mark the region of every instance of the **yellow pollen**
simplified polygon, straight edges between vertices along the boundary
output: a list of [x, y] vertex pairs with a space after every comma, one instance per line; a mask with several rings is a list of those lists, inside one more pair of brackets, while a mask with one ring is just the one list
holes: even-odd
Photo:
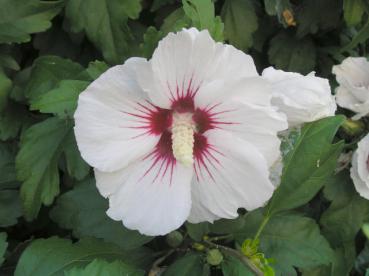
[[194, 137], [194, 124], [192, 118], [192, 114], [188, 113], [174, 113], [173, 116], [172, 129], [171, 127], [172, 133], [172, 148], [173, 154], [177, 161], [181, 163], [186, 166], [191, 166], [194, 161], [193, 157]]
[[283, 15], [285, 21], [288, 26], [296, 26], [296, 22], [293, 15], [292, 11], [288, 9], [285, 9], [282, 14], [282, 17]]

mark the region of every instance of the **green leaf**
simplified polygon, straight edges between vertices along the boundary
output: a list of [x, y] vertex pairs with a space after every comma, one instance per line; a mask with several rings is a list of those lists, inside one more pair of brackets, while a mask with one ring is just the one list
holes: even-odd
[[0, 20], [0, 43], [13, 43], [11, 42], [20, 43], [27, 42], [31, 40], [30, 34], [44, 31], [51, 27], [51, 19], [57, 15], [61, 10], [63, 6], [63, 1], [50, 1], [28, 0], [0, 0], [0, 5], [3, 11]]
[[297, 25], [297, 36], [302, 37], [310, 33], [314, 34], [318, 32], [319, 29], [324, 31], [332, 29], [336, 27], [339, 23], [342, 10], [342, 2], [335, 0], [302, 0], [300, 5], [297, 11], [296, 17]]
[[207, 222], [205, 222], [194, 224], [187, 222], [186, 221], [186, 226], [187, 232], [192, 239], [196, 241], [202, 241], [204, 236], [210, 232], [210, 228], [209, 230], [210, 224]]
[[257, 30], [258, 26], [258, 20], [255, 11], [253, 3], [251, 0], [226, 0], [223, 6], [222, 11], [222, 18], [224, 22], [224, 33], [225, 39], [229, 40], [229, 42], [237, 48], [242, 50], [246, 50], [252, 46], [253, 42], [252, 35]]
[[75, 110], [77, 106], [77, 102], [79, 94], [88, 86], [89, 82], [85, 81], [77, 80], [64, 80], [59, 83], [58, 87], [47, 92], [36, 99], [31, 103], [31, 110], [38, 110], [42, 113], [51, 113], [57, 116], [62, 119], [72, 118]]
[[348, 26], [353, 26], [358, 24], [361, 22], [364, 11], [365, 6], [363, 2], [363, 0], [343, 0], [343, 4], [344, 16], [345, 21]]
[[16, 181], [15, 166], [15, 151], [10, 144], [0, 143], [0, 227], [7, 227], [13, 225], [17, 223], [17, 219], [22, 215], [21, 204], [19, 196], [19, 191], [14, 189], [19, 187], [19, 182]]
[[100, 61], [92, 61], [94, 62], [90, 62], [87, 69], [86, 70], [87, 73], [90, 78], [91, 81], [96, 79], [110, 67], [104, 62]]
[[1, 67], [0, 69], [0, 112], [2, 112], [6, 106], [8, 101], [8, 97], [12, 87], [12, 81], [1, 71]]
[[197, 253], [189, 253], [184, 256], [180, 258], [177, 259], [174, 263], [169, 266], [167, 270], [163, 273], [163, 276], [177, 276], [198, 275], [202, 275], [204, 264], [203, 265], [202, 255]]
[[10, 139], [16, 138], [21, 129], [27, 127], [33, 120], [30, 115], [27, 111], [25, 106], [17, 104], [11, 101], [9, 101], [4, 111], [0, 115], [0, 140], [4, 141]]
[[306, 74], [314, 70], [316, 62], [316, 49], [314, 44], [312, 40], [308, 37], [299, 40], [288, 33], [284, 31], [282, 31], [275, 36], [270, 42], [270, 47], [268, 53], [270, 63], [276, 66], [277, 69], [281, 69], [287, 71], [292, 71], [299, 72], [303, 74]]
[[227, 255], [225, 259], [221, 264], [221, 268], [224, 276], [251, 276], [255, 275], [250, 269], [246, 267], [246, 265], [241, 262], [236, 258]]
[[[51, 212], [51, 218], [58, 223], [60, 227], [73, 230], [74, 237], [84, 237], [88, 236], [92, 237], [101, 238], [106, 241], [114, 243], [125, 249], [129, 249], [138, 247], [152, 239], [153, 238], [141, 235], [136, 231], [129, 230], [123, 226], [121, 222], [111, 220], [105, 213], [108, 208], [108, 201], [100, 196], [96, 188], [94, 181], [89, 180], [77, 185], [70, 191], [59, 197], [56, 205]], [[91, 210], [93, 210], [93, 215], [91, 215]]]
[[154, 51], [157, 46], [160, 39], [164, 36], [162, 31], [159, 31], [155, 29], [157, 28], [150, 26], [146, 31], [144, 35], [144, 40], [142, 44], [140, 44], [141, 52], [142, 50], [142, 55], [147, 58], [151, 58], [152, 55]]
[[74, 244], [69, 240], [56, 237], [52, 237], [47, 239], [39, 239], [34, 241], [25, 249], [20, 258], [15, 271], [15, 276], [33, 276], [38, 275], [42, 276], [51, 275], [55, 276], [64, 275], [64, 272], [74, 267], [83, 267], [97, 258], [109, 261], [114, 260], [120, 260], [129, 265], [140, 267], [144, 267], [149, 264], [151, 260], [150, 251], [143, 248], [132, 251], [124, 251], [119, 247], [109, 243], [106, 243], [96, 239], [84, 239]]
[[109, 63], [116, 64], [121, 64], [129, 56], [131, 51], [130, 47], [130, 43], [133, 39], [128, 27], [127, 22], [128, 18], [134, 19], [138, 18], [141, 8], [140, 0], [68, 0], [66, 6], [66, 16], [71, 23], [72, 31], [76, 32], [85, 31], [88, 38], [96, 47], [102, 51], [104, 57]]
[[334, 258], [332, 263], [330, 266], [324, 265], [326, 266], [320, 266], [310, 270], [304, 270], [301, 276], [345, 276], [350, 275], [350, 270], [351, 272], [355, 259], [356, 255], [356, 251], [355, 247], [353, 243], [344, 244], [344, 246], [339, 248], [335, 250]]
[[154, 11], [156, 11], [161, 7], [165, 5], [173, 4], [176, 1], [174, 0], [154, 0], [153, 2], [150, 10], [153, 12]]
[[16, 190], [0, 190], [0, 227], [7, 227], [13, 225], [17, 223], [17, 218], [21, 216], [22, 215], [21, 204], [19, 196], [19, 192]]
[[55, 56], [44, 56], [37, 59], [34, 63], [32, 67], [32, 71], [28, 82], [25, 88], [24, 94], [31, 102], [35, 100], [47, 92], [55, 88], [60, 81], [65, 80], [78, 80], [81, 72], [85, 69], [80, 65], [72, 61]]
[[191, 25], [191, 21], [186, 15], [183, 9], [184, 8], [179, 8], [175, 10], [165, 18], [163, 23], [160, 29], [162, 31], [164, 36], [168, 34], [170, 32], [176, 32], [188, 27]]
[[295, 144], [294, 149], [287, 154], [284, 159], [284, 166], [280, 184], [269, 203], [268, 212], [274, 213], [295, 208], [305, 204], [312, 199], [325, 183], [329, 176], [333, 174], [338, 158], [343, 146], [342, 142], [331, 144], [337, 130], [344, 120], [344, 116], [336, 116], [322, 119], [318, 121], [306, 124], [301, 131], [301, 135]]
[[0, 143], [0, 190], [11, 189], [20, 187], [19, 186], [19, 181], [18, 183], [16, 179], [15, 164], [15, 149], [9, 144], [4, 143]]
[[223, 33], [224, 25], [221, 21], [221, 19], [219, 16], [215, 16], [215, 11], [213, 2], [210, 0], [196, 1], [198, 0], [182, 0], [183, 5], [183, 9], [186, 15], [192, 22], [193, 26], [200, 30], [207, 29], [212, 36], [216, 41], [223, 41]]
[[332, 201], [332, 202], [328, 209], [322, 214], [320, 222], [323, 228], [323, 232], [333, 246], [338, 247], [344, 242], [353, 242], [357, 234], [360, 230], [362, 226], [369, 216], [369, 202], [360, 196], [355, 190], [349, 174], [347, 171], [343, 171], [338, 175], [330, 179], [324, 191], [325, 196]]
[[42, 204], [49, 205], [53, 202], [54, 197], [59, 194], [59, 179], [58, 164], [59, 158], [63, 150], [64, 142], [71, 130], [71, 125], [68, 121], [64, 121], [57, 118], [49, 118], [42, 122], [34, 125], [27, 130], [21, 140], [20, 150], [16, 158], [16, 167], [18, 179], [23, 182], [21, 188], [21, 195], [26, 219], [31, 220], [36, 217]]
[[2, 264], [4, 260], [4, 256], [8, 245], [7, 240], [6, 242], [7, 234], [5, 232], [1, 232], [0, 235], [0, 267], [1, 265]]
[[69, 270], [64, 273], [65, 276], [92, 276], [111, 275], [138, 276], [142, 276], [146, 273], [142, 270], [137, 269], [120, 261], [115, 261], [110, 263], [106, 261], [98, 259], [96, 259], [84, 268], [73, 268]]
[[66, 166], [68, 174], [72, 177], [78, 180], [82, 180], [83, 179], [89, 174], [90, 168], [89, 166], [82, 158], [78, 148], [77, 145], [74, 133], [71, 131], [64, 141], [64, 154], [66, 162]]
[[0, 67], [6, 68], [14, 70], [19, 70], [20, 68], [18, 64], [14, 59], [13, 57], [6, 55], [0, 53]]
[[[272, 258], [276, 261], [273, 265], [276, 271], [276, 275], [297, 275], [293, 267], [304, 268], [308, 269], [323, 264], [329, 264], [332, 260], [333, 256], [333, 252], [327, 240], [321, 235], [319, 227], [314, 220], [294, 213], [281, 213], [272, 217], [261, 233], [260, 238], [260, 250], [268, 257]], [[236, 240], [240, 245], [246, 239], [254, 236], [263, 218], [261, 210], [250, 213], [246, 218], [245, 227], [236, 234]]]

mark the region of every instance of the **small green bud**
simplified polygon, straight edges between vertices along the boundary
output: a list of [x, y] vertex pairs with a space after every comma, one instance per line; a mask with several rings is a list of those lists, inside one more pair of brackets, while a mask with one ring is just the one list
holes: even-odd
[[250, 257], [257, 253], [258, 252], [259, 240], [246, 239], [243, 243], [242, 246], [241, 250], [244, 255], [248, 257]]
[[169, 246], [173, 248], [175, 248], [179, 246], [183, 241], [183, 235], [178, 231], [171, 231], [166, 237], [166, 241]]
[[365, 126], [363, 122], [359, 120], [353, 121], [355, 120], [349, 119], [347, 119], [342, 125], [342, 127], [345, 132], [346, 133], [351, 136], [355, 136], [360, 134], [365, 130]]
[[223, 256], [221, 252], [217, 249], [212, 249], [207, 252], [207, 258], [206, 256], [207, 263], [213, 266], [216, 266], [220, 264], [223, 260]]
[[362, 227], [362, 230], [366, 237], [369, 239], [369, 223], [365, 223]]
[[192, 244], [192, 248], [193, 248], [198, 251], [203, 251], [205, 250], [205, 246], [203, 244], [195, 242], [195, 243]]

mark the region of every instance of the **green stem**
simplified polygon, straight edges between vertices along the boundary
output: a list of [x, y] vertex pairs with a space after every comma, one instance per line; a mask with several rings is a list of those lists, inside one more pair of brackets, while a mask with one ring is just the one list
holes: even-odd
[[207, 238], [208, 241], [216, 241], [228, 239], [233, 239], [233, 235], [231, 234], [226, 235], [213, 237], [211, 237]]
[[263, 220], [258, 229], [256, 234], [254, 238], [254, 240], [257, 240], [262, 232], [264, 228], [268, 222], [270, 218], [270, 217], [269, 213], [265, 215]]

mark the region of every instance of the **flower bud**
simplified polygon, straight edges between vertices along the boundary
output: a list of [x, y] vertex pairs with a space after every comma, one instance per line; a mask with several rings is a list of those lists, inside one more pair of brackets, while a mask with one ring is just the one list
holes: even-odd
[[358, 120], [347, 119], [342, 125], [343, 130], [349, 135], [351, 136], [355, 136], [362, 133], [364, 130], [365, 126], [363, 122]]
[[207, 256], [206, 259], [208, 264], [215, 266], [219, 265], [223, 260], [223, 256], [221, 252], [217, 249], [212, 249], [207, 252]]
[[183, 235], [178, 231], [171, 231], [166, 237], [166, 241], [169, 246], [173, 248], [175, 248], [179, 246], [182, 242], [183, 240]]

